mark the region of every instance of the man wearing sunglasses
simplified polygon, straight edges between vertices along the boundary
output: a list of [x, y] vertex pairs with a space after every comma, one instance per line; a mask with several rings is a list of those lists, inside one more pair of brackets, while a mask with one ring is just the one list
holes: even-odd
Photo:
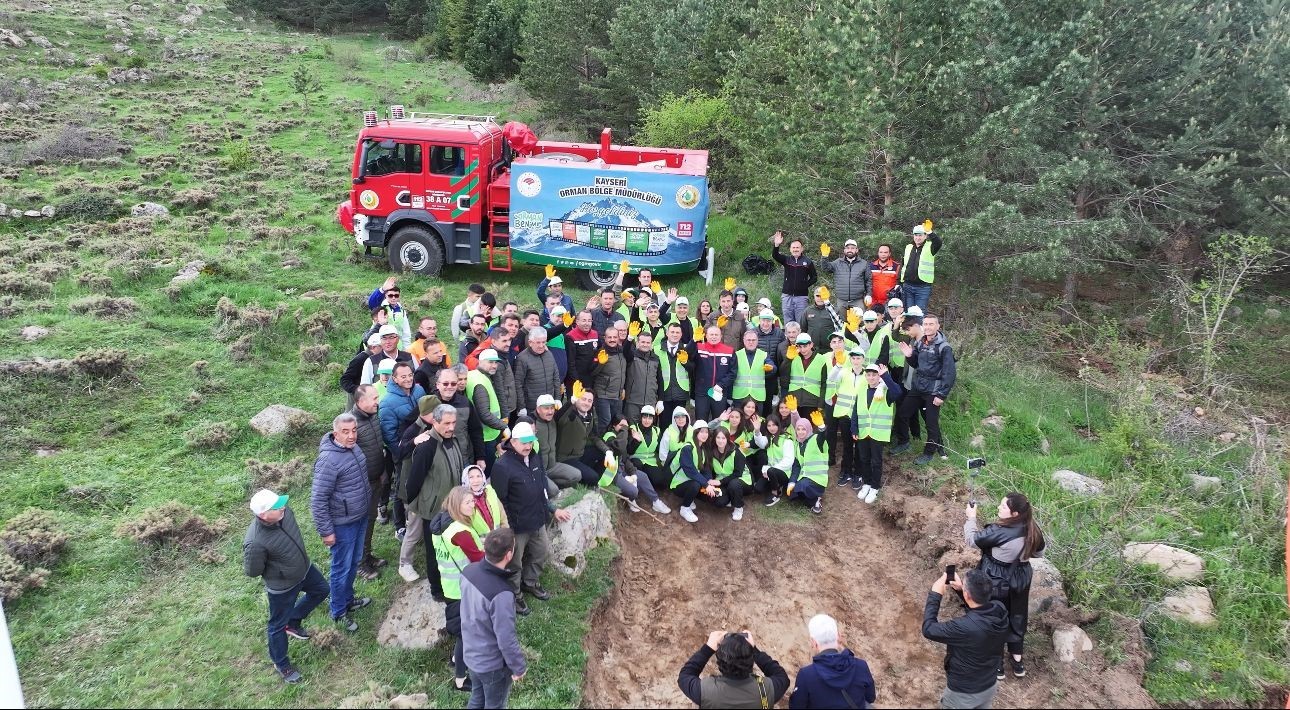
[[383, 307], [389, 312], [388, 323], [398, 331], [400, 337], [399, 350], [407, 350], [412, 345], [412, 334], [408, 314], [402, 305], [401, 292], [397, 285], [395, 278], [391, 276], [379, 287], [370, 294], [368, 300], [368, 309]]

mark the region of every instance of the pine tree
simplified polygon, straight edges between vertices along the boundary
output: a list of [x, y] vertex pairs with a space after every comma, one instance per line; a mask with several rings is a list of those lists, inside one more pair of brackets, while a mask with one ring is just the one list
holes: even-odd
[[463, 63], [473, 76], [482, 81], [494, 82], [510, 78], [518, 72], [519, 62], [516, 50], [519, 40], [520, 23], [524, 9], [524, 0], [488, 0], [475, 24], [474, 31], [466, 48]]
[[593, 48], [606, 46], [609, 20], [617, 8], [619, 2], [608, 0], [530, 0], [526, 7], [521, 29], [521, 80], [526, 89], [551, 113], [565, 117], [590, 135], [600, 130], [604, 113], [596, 86], [605, 77], [606, 67]]

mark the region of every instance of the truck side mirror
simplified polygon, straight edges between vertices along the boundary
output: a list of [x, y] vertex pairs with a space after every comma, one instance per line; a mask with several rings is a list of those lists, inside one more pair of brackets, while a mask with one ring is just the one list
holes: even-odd
[[356, 185], [365, 183], [365, 178], [362, 176], [357, 177], [353, 178], [352, 183]]

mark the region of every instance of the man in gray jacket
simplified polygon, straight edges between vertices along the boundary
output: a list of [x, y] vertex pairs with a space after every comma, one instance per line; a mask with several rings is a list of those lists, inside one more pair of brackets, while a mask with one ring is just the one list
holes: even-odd
[[334, 418], [332, 431], [322, 437], [314, 469], [310, 506], [317, 532], [330, 551], [330, 615], [339, 627], [351, 632], [358, 628], [349, 613], [372, 603], [369, 597], [354, 598], [353, 586], [358, 567], [362, 560], [370, 497], [366, 460], [361, 450], [357, 448], [357, 420], [353, 414], [343, 413]]
[[507, 567], [514, 555], [515, 537], [510, 527], [501, 527], [490, 532], [484, 540], [485, 559], [467, 566], [461, 576], [461, 627], [464, 657], [471, 681], [471, 694], [467, 708], [506, 708], [512, 683], [521, 680], [526, 673], [527, 665], [516, 632], [516, 593], [509, 581]]
[[869, 307], [863, 300], [871, 293], [872, 273], [870, 262], [859, 257], [859, 250], [856, 240], [848, 239], [845, 243], [842, 257], [832, 261], [823, 261], [822, 266], [825, 271], [834, 275], [834, 294], [838, 300], [841, 312], [844, 315], [847, 309], [854, 307], [864, 310]]
[[370, 497], [363, 549], [363, 558], [357, 574], [368, 581], [378, 576], [378, 570], [386, 564], [385, 560], [377, 558], [372, 554], [372, 541], [375, 523], [380, 519], [384, 523], [384, 502], [388, 497], [389, 472], [386, 465], [392, 465], [392, 460], [386, 455], [378, 413], [379, 394], [374, 385], [360, 385], [355, 391], [355, 405], [348, 411], [356, 417], [357, 445], [366, 460], [367, 478], [369, 486]]
[[596, 411], [601, 429], [594, 433], [598, 435], [609, 427], [609, 422], [616, 421], [622, 414], [622, 407], [625, 391], [625, 379], [627, 371], [627, 360], [617, 327], [602, 333], [602, 345], [597, 354], [591, 371], [593, 379]]
[[543, 394], [560, 395], [561, 385], [558, 366], [553, 355], [548, 351], [547, 332], [541, 328], [530, 329], [526, 342], [526, 349], [515, 358], [514, 379], [518, 401], [525, 412], [531, 414], [536, 411], [537, 399]]
[[639, 423], [641, 410], [645, 405], [652, 405], [661, 400], [661, 366], [658, 356], [653, 347], [653, 337], [649, 329], [642, 328], [636, 338], [636, 350], [623, 349], [629, 356], [626, 379], [626, 396], [623, 408], [623, 414], [632, 423]]
[[287, 637], [307, 640], [311, 635], [302, 628], [303, 621], [328, 595], [327, 581], [308, 558], [303, 539], [293, 512], [287, 506], [288, 496], [261, 489], [251, 498], [249, 506], [256, 517], [249, 526], [244, 538], [244, 571], [247, 576], [263, 578], [268, 599], [269, 615], [267, 630], [269, 655], [275, 667], [285, 682], [295, 684], [302, 680], [301, 673], [289, 662]]

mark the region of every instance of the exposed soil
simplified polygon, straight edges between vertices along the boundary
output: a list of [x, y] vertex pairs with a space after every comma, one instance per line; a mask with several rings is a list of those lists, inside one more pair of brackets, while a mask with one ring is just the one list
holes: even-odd
[[[786, 667], [791, 677], [811, 659], [805, 622], [818, 612], [839, 618], [846, 645], [868, 662], [878, 685], [877, 707], [936, 707], [944, 684], [943, 647], [921, 637], [922, 610], [929, 586], [948, 560], [967, 565], [959, 538], [962, 506], [958, 490], [943, 490], [934, 498], [910, 493], [900, 472], [893, 470], [884, 489], [887, 505], [867, 506], [842, 488], [830, 487], [821, 516], [787, 516], [778, 509], [768, 516], [759, 497], [750, 499], [744, 520], [733, 523], [728, 511], [699, 505], [700, 522], [690, 526], [672, 515], [666, 528], [643, 516], [621, 515], [617, 530], [622, 550], [613, 593], [593, 618], [586, 644], [589, 657], [584, 692], [584, 707], [689, 707], [675, 682], [680, 667], [713, 629], [750, 629], [758, 645]], [[994, 707], [1154, 707], [1141, 685], [1142, 657], [1131, 652], [1125, 664], [1108, 669], [1098, 654], [1085, 666], [1056, 663], [1042, 618], [1032, 618], [1027, 643], [1027, 678], [1004, 681]], [[961, 613], [960, 603], [948, 600], [942, 607], [942, 619]], [[777, 707], [788, 707], [787, 695]]]

